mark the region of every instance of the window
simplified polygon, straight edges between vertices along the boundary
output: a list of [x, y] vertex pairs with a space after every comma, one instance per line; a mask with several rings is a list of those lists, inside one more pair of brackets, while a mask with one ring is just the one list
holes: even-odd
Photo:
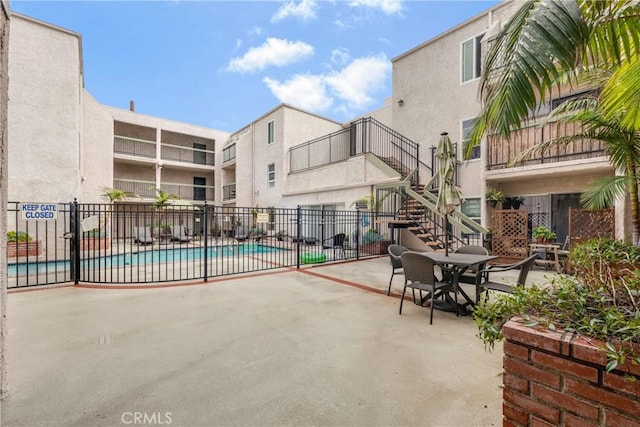
[[275, 140], [275, 123], [273, 120], [269, 121], [267, 125], [268, 127], [268, 131], [267, 140], [268, 144], [272, 144]]
[[472, 149], [470, 156], [466, 158], [467, 149], [469, 141], [471, 130], [472, 125], [475, 119], [462, 120], [462, 135], [463, 147], [464, 153], [463, 151], [463, 156], [466, 160], [479, 159], [481, 156], [481, 149], [480, 145], [474, 146]]
[[465, 200], [464, 200], [461, 206], [461, 213], [465, 215], [479, 224], [480, 224], [481, 220], [481, 198], [470, 198]]
[[463, 83], [480, 77], [481, 73], [482, 60], [481, 53], [481, 43], [483, 36], [483, 34], [462, 43], [462, 81]]
[[196, 164], [205, 165], [207, 160], [207, 155], [206, 151], [207, 147], [205, 144], [193, 143], [193, 163]]
[[206, 177], [193, 177], [193, 200], [200, 200], [198, 201], [206, 200]]
[[270, 187], [274, 187], [275, 185], [275, 164], [273, 163], [268, 165], [268, 186]]

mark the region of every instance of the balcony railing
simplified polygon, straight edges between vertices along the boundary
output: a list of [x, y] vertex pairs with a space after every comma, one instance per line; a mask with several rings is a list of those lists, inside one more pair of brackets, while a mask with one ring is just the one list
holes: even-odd
[[353, 122], [343, 129], [291, 148], [289, 152], [290, 160], [290, 172], [302, 171], [346, 160], [350, 157], [367, 153], [373, 154], [380, 158], [396, 170], [400, 171], [403, 177], [418, 167], [418, 145], [412, 141], [390, 128], [372, 118], [364, 118]]
[[[198, 165], [215, 166], [215, 151], [201, 149], [168, 144], [161, 144], [161, 159]], [[156, 159], [156, 142], [145, 140], [121, 136], [114, 136], [114, 153], [146, 158], [147, 159]]]
[[[512, 132], [508, 139], [497, 135], [489, 135], [487, 142], [487, 153], [488, 157], [487, 166], [488, 170], [502, 169], [508, 167], [510, 163], [517, 155], [533, 146], [545, 141], [583, 133], [582, 125], [575, 123], [563, 123], [558, 122], [547, 124], [543, 126], [531, 126]], [[542, 153], [517, 163], [516, 166], [525, 166], [591, 158], [598, 157], [606, 155], [603, 142], [586, 138], [573, 141], [566, 144], [553, 146]]]
[[233, 144], [223, 149], [223, 163], [229, 162], [235, 160], [236, 158], [236, 144]]
[[167, 144], [162, 143], [161, 146], [161, 158], [164, 160], [176, 161], [200, 165], [206, 165], [211, 166], [215, 165], [215, 154], [213, 151]]
[[[207, 186], [183, 184], [171, 183], [162, 183], [160, 188], [168, 193], [176, 194], [181, 198], [187, 200], [201, 200], [214, 201], [215, 197], [215, 186]], [[123, 179], [114, 179], [114, 187], [118, 189], [136, 194], [144, 198], [155, 198], [155, 182], [150, 181]]]
[[236, 184], [234, 183], [235, 184], [231, 184], [223, 186], [223, 201], [235, 200], [236, 196]]
[[156, 145], [154, 141], [150, 141], [120, 136], [114, 136], [114, 153], [154, 159], [156, 158]]

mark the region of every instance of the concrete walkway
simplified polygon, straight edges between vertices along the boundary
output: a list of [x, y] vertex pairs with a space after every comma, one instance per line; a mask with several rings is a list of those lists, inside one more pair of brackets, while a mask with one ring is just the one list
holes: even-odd
[[[10, 394], [1, 406], [1, 426], [105, 426], [148, 425], [207, 426], [293, 426], [312, 425], [345, 426], [499, 426], [502, 422], [501, 378], [502, 348], [498, 345], [493, 353], [485, 352], [471, 318], [435, 311], [433, 326], [428, 323], [429, 310], [407, 303], [402, 316], [398, 315], [399, 299], [361, 288], [368, 287], [386, 292], [390, 269], [387, 257], [311, 268], [300, 271], [286, 270], [250, 277], [231, 277], [205, 284], [148, 289], [93, 289], [70, 287], [9, 294], [8, 302], [8, 369]], [[402, 289], [402, 276], [394, 278], [394, 290]], [[542, 280], [543, 272], [532, 272], [532, 280]]]

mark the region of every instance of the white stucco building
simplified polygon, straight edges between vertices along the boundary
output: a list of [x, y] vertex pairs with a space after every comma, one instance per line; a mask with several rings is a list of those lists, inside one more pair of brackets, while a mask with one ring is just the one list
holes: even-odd
[[[432, 175], [432, 151], [442, 131], [447, 131], [456, 144], [461, 159], [470, 122], [479, 113], [478, 86], [483, 54], [503, 24], [519, 5], [517, 1], [506, 1], [393, 59], [393, 94], [381, 108], [343, 124], [286, 104], [280, 104], [234, 133], [215, 130], [100, 105], [83, 87], [82, 40], [79, 34], [18, 14], [12, 19], [9, 55], [9, 200], [69, 201], [76, 197], [82, 202], [100, 202], [100, 187], [106, 185], [136, 193], [151, 202], [156, 187], [191, 201], [229, 207], [304, 207], [326, 210], [352, 209], [354, 200], [366, 196], [377, 187], [390, 187], [406, 178], [417, 167], [423, 184]], [[466, 200], [461, 211], [486, 226], [490, 221], [490, 211], [483, 196], [488, 185], [502, 190], [507, 196], [524, 198], [524, 206], [539, 220], [556, 229], [561, 239], [567, 234], [566, 208], [578, 205], [578, 197], [592, 178], [614, 174], [600, 144], [576, 147], [511, 168], [505, 167], [513, 155], [546, 136], [572, 131], [552, 125], [537, 128], [539, 117], [532, 116], [530, 126], [513, 135], [509, 142], [490, 137], [459, 167], [458, 178]], [[618, 203], [618, 237], [624, 237], [626, 211], [623, 202]], [[543, 112], [566, 98], [557, 98], [539, 109]]]

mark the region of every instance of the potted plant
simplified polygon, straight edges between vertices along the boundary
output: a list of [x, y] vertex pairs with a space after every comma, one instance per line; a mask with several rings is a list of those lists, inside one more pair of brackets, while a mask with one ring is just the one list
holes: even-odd
[[[574, 268], [575, 276], [560, 276], [550, 284], [515, 287], [513, 293], [491, 295], [476, 306], [473, 313], [474, 321], [479, 330], [478, 336], [490, 351], [496, 342], [504, 340], [504, 391], [505, 407], [516, 409], [504, 412], [505, 420], [516, 412], [521, 412], [524, 418], [540, 417], [558, 425], [555, 415], [566, 409], [568, 413], [575, 412], [575, 395], [587, 404], [600, 407], [607, 413], [613, 402], [629, 402], [612, 407], [625, 419], [629, 418], [629, 425], [636, 425], [639, 419], [637, 410], [638, 388], [636, 383], [640, 374], [640, 319], [638, 315], [638, 292], [640, 288], [640, 248], [614, 239], [595, 239], [573, 246], [568, 257]], [[531, 390], [541, 390], [545, 383], [556, 389], [552, 403], [533, 406], [522, 406], [522, 402], [532, 398]], [[594, 418], [593, 425], [597, 425], [598, 411], [592, 411], [587, 417]], [[536, 372], [544, 373], [544, 378], [528, 374]], [[565, 379], [565, 386], [558, 388], [561, 377]], [[555, 407], [553, 415], [546, 409]]]
[[537, 225], [539, 226], [534, 227], [532, 231], [532, 236], [535, 240], [536, 238], [536, 243], [543, 243], [547, 236], [550, 231], [548, 228], [542, 225]]
[[545, 234], [544, 239], [544, 243], [550, 244], [556, 241], [557, 235], [556, 233], [552, 231], [549, 231]]
[[485, 198], [491, 207], [495, 208], [498, 203], [502, 203], [506, 200], [503, 192], [495, 188], [491, 187], [487, 187], [485, 193]]
[[520, 207], [524, 201], [524, 197], [506, 197], [505, 200], [505, 205], [508, 207], [516, 210], [520, 208]]
[[10, 258], [25, 256], [39, 256], [42, 252], [42, 248], [41, 241], [33, 241], [33, 238], [28, 234], [22, 231], [9, 231], [7, 234], [7, 256]]

